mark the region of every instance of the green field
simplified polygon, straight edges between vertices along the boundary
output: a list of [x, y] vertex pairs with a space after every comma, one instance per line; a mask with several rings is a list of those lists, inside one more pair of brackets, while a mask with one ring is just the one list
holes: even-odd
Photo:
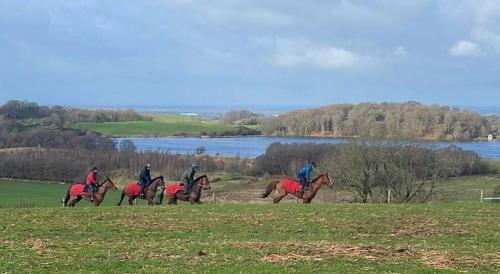
[[228, 204], [223, 205], [140, 207], [132, 207], [4, 209], [0, 209], [0, 273], [42, 272], [46, 273], [69, 272], [122, 273], [177, 273], [210, 272], [237, 273], [306, 273], [310, 272], [337, 273], [380, 272], [389, 273], [420, 273], [465, 271], [494, 273], [500, 271], [500, 228], [500, 206], [493, 204], [373, 205], [344, 204], [324, 205], [245, 205]]
[[[440, 183], [440, 193], [446, 190], [443, 201], [456, 194], [458, 198], [453, 202], [436, 202], [425, 204], [323, 204], [299, 205], [291, 203], [277, 205], [267, 204], [240, 204], [230, 203], [193, 206], [184, 203], [179, 206], [115, 206], [120, 191], [110, 192], [103, 207], [93, 208], [88, 202], [83, 202], [76, 208], [61, 208], [60, 200], [67, 189], [67, 185], [15, 180], [0, 180], [0, 246], [0, 273], [48, 273], [71, 272], [120, 273], [186, 273], [201, 272], [246, 273], [305, 273], [310, 272], [379, 273], [490, 272], [500, 272], [500, 205], [491, 202], [480, 204], [477, 194], [470, 189], [492, 188], [499, 183], [498, 177], [467, 177]], [[213, 184], [214, 191], [223, 196], [242, 197], [242, 180], [235, 179]], [[250, 193], [258, 193], [265, 182], [261, 181], [249, 186]]]
[[78, 123], [72, 126], [75, 128], [85, 130], [87, 129], [98, 132], [105, 135], [114, 136], [171, 136], [184, 134], [191, 135], [202, 135], [202, 133], [208, 134], [216, 132], [228, 131], [235, 130], [235, 126], [219, 124], [214, 121], [204, 121], [195, 119], [190, 117], [176, 116], [164, 116], [154, 116], [153, 121], [138, 121], [116, 122], [94, 123]]

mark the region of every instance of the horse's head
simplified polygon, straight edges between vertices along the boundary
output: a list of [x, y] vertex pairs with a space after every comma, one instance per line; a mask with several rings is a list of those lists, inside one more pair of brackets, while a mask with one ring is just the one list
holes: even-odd
[[202, 188], [204, 190], [209, 190], [211, 189], [210, 182], [207, 176], [206, 175], [202, 175], [204, 176], [201, 176], [197, 179], [198, 183]]
[[335, 181], [330, 177], [328, 172], [323, 174], [322, 175], [322, 179], [321, 183], [330, 187], [333, 187], [335, 185]]
[[161, 189], [165, 189], [165, 185], [164, 178], [163, 176], [160, 176], [155, 179], [153, 180], [157, 183], [157, 187], [159, 187]]
[[109, 177], [106, 177], [106, 178], [101, 185], [103, 187], [106, 189], [118, 190], [117, 189], [117, 188], [115, 184], [113, 182]]

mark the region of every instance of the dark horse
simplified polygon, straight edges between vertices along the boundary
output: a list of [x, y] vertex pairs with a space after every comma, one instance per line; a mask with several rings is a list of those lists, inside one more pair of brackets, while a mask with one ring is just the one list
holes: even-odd
[[282, 181], [278, 180], [273, 181], [270, 183], [268, 185], [265, 192], [261, 196], [261, 198], [265, 198], [269, 196], [271, 192], [276, 191], [276, 195], [273, 200], [274, 203], [278, 203], [285, 197], [290, 194], [300, 199], [303, 199], [303, 203], [309, 203], [313, 200], [316, 195], [317, 191], [321, 188], [322, 185], [327, 185], [332, 188], [335, 183], [329, 176], [328, 173], [323, 173], [313, 180], [309, 185], [309, 189], [302, 193], [296, 190], [295, 192], [289, 192], [285, 186], [285, 183], [291, 181], [290, 179], [286, 179]]
[[191, 191], [189, 195], [184, 195], [182, 185], [177, 183], [171, 184], [167, 187], [165, 194], [167, 198], [167, 204], [177, 204], [178, 200], [191, 202], [193, 204], [198, 203], [196, 204], [201, 204], [200, 197], [201, 199], [201, 193], [202, 189], [207, 190], [211, 189], [210, 183], [208, 178], [206, 175], [202, 175], [194, 180], [194, 183], [192, 187]]
[[138, 198], [145, 199], [148, 201], [148, 205], [153, 205], [153, 201], [157, 191], [159, 187], [161, 189], [161, 196], [165, 188], [164, 179], [162, 175], [158, 177], [151, 180], [153, 181], [146, 187], [146, 193], [145, 198], [141, 197], [140, 188], [139, 183], [135, 182], [129, 184], [123, 189], [119, 203], [116, 205], [120, 206], [125, 196], [128, 196], [129, 205], [133, 205], [133, 201]]
[[116, 190], [117, 188], [110, 178], [106, 178], [103, 182], [99, 184], [93, 201], [91, 201], [90, 193], [83, 191], [85, 185], [81, 183], [76, 183], [71, 185], [67, 192], [66, 196], [63, 200], [64, 206], [74, 207], [82, 198], [88, 201], [93, 203], [95, 206], [99, 206], [103, 201], [105, 197], [107, 192], [109, 189]]

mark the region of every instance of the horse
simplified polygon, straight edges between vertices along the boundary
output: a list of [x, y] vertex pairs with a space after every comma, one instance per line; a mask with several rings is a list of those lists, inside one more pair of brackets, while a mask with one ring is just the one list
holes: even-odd
[[[162, 175], [158, 177], [151, 180], [153, 181], [146, 187], [146, 194], [145, 198], [140, 198], [148, 200], [148, 205], [153, 205], [153, 200], [159, 187], [162, 194], [165, 188], [164, 179]], [[140, 186], [136, 181], [127, 185], [123, 190], [121, 194], [121, 198], [117, 206], [120, 206], [125, 196], [128, 196], [129, 205], [133, 205], [133, 201], [141, 196], [140, 190]]]
[[103, 182], [97, 185], [97, 190], [93, 201], [91, 201], [91, 194], [84, 191], [85, 184], [80, 183], [76, 183], [71, 185], [67, 192], [66, 196], [63, 200], [64, 206], [74, 207], [82, 198], [88, 201], [93, 203], [96, 207], [100, 205], [103, 201], [105, 197], [107, 192], [109, 189], [116, 190], [117, 188], [110, 178], [106, 178]]
[[261, 196], [261, 198], [266, 198], [274, 191], [277, 193], [273, 200], [274, 203], [278, 203], [285, 197], [290, 194], [298, 198], [303, 200], [303, 203], [311, 203], [319, 189], [320, 189], [322, 185], [328, 185], [329, 187], [333, 187], [335, 183], [329, 176], [328, 173], [322, 173], [309, 184], [309, 189], [302, 193], [299, 191], [300, 187], [300, 183], [294, 180], [286, 179], [282, 181], [278, 180], [273, 181], [268, 184], [265, 192]]
[[201, 204], [200, 198], [202, 189], [205, 190], [210, 190], [211, 188], [209, 180], [206, 175], [202, 175], [194, 180], [193, 186], [189, 195], [184, 195], [183, 192], [185, 186], [183, 184], [175, 183], [169, 185], [165, 191], [165, 195], [167, 198], [167, 202], [170, 206], [172, 204], [176, 205], [178, 200], [191, 202], [191, 204]]

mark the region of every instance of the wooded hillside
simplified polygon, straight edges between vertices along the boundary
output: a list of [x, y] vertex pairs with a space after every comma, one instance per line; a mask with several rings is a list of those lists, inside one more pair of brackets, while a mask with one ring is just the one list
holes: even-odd
[[403, 103], [383, 103], [379, 104], [365, 103], [356, 105], [350, 104], [329, 105], [320, 108], [295, 111], [283, 114], [263, 121], [262, 131], [268, 135], [304, 135], [337, 136], [384, 137], [389, 138], [406, 137], [432, 139], [471, 139], [485, 137], [489, 134], [498, 132], [500, 117], [496, 116], [483, 116], [477, 113], [438, 105], [425, 105], [411, 101]]

